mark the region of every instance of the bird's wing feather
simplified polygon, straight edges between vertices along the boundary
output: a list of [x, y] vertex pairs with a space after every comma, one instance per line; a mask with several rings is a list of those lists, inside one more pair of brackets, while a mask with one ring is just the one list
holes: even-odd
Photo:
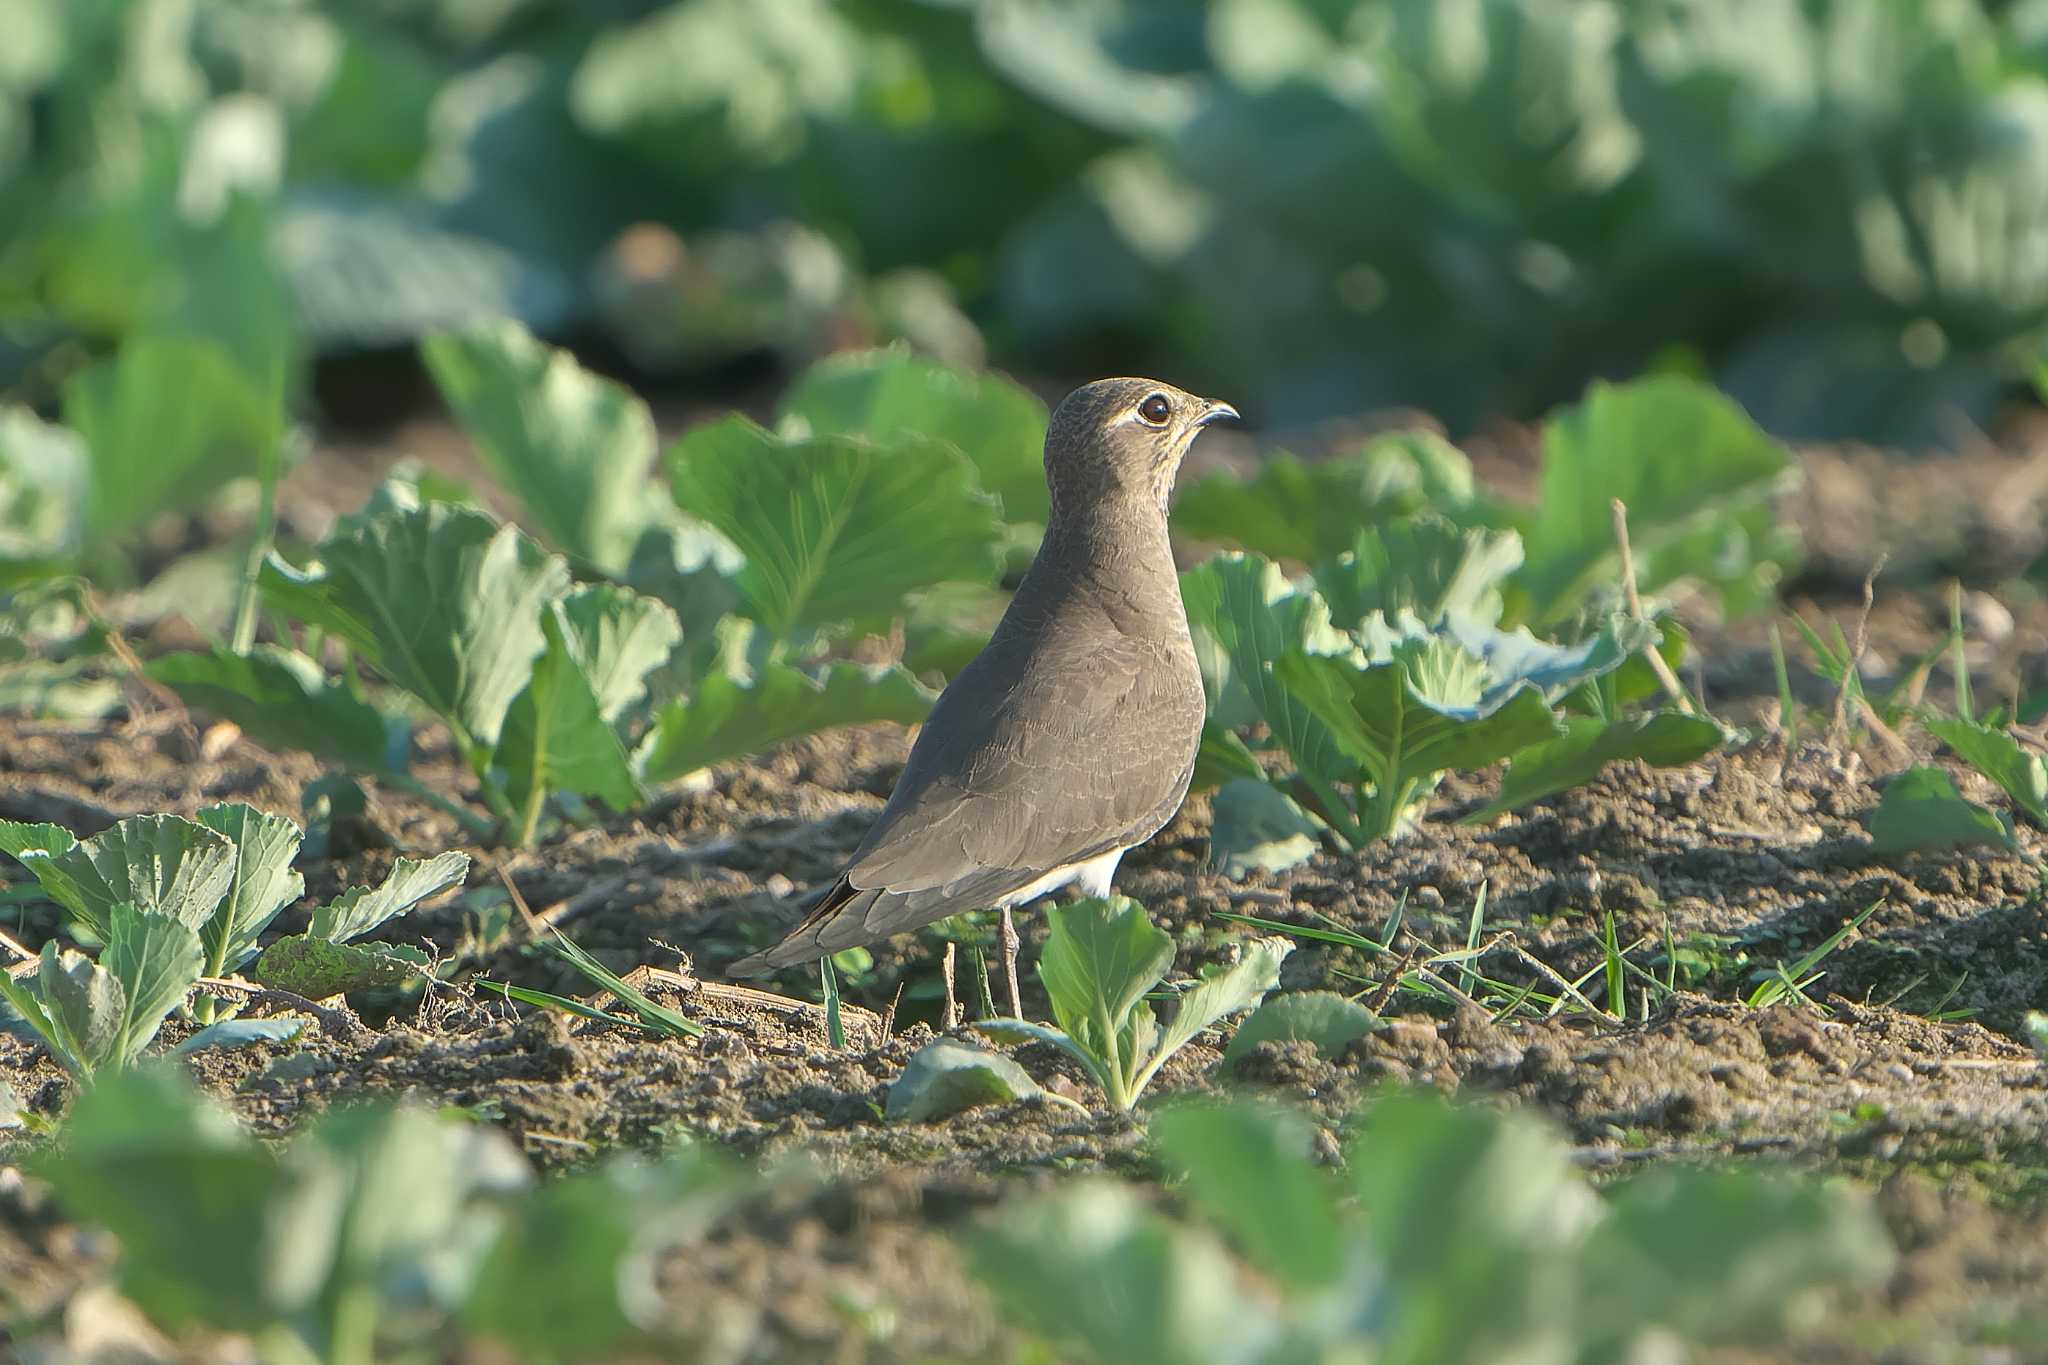
[[1053, 871], [1146, 839], [1172, 817], [1191, 779], [1202, 718], [1201, 692], [1190, 688], [1191, 659], [1178, 656], [1186, 642], [1147, 640], [1098, 631], [1061, 631], [1055, 622], [993, 644], [961, 673], [936, 705], [883, 812], [838, 882], [793, 934], [769, 951], [734, 965], [735, 972], [761, 971], [914, 929], [960, 911], [988, 906]]

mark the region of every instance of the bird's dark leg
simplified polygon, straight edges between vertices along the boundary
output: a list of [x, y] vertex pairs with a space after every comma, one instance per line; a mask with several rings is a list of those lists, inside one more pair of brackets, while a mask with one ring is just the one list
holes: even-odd
[[941, 1032], [949, 1032], [957, 1028], [960, 1022], [960, 1011], [955, 995], [955, 974], [957, 945], [949, 940], [946, 944], [943, 956], [942, 968], [944, 988], [944, 1002], [941, 1024]]
[[1005, 906], [1001, 911], [999, 942], [1004, 959], [1009, 1002], [1013, 1018], [1023, 1019], [1017, 964], [1021, 945], [1020, 937], [1014, 923], [1012, 910]]

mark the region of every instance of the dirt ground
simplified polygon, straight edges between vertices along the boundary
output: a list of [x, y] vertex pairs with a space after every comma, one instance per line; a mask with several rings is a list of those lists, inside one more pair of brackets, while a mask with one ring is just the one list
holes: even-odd
[[[1207, 871], [1207, 797], [1126, 860], [1118, 881], [1177, 937], [1179, 974], [1228, 957], [1245, 932], [1225, 912], [1376, 934], [1399, 902], [1417, 944], [1462, 945], [1483, 887], [1489, 975], [1543, 989], [1599, 965], [1607, 920], [1634, 963], [1682, 986], [1668, 1001], [1627, 1000], [1628, 1024], [1523, 1017], [1507, 1023], [1400, 992], [1380, 1001], [1388, 1026], [1327, 1061], [1303, 1045], [1262, 1045], [1229, 1082], [1301, 1104], [1331, 1133], [1384, 1085], [1418, 1083], [1484, 1102], [1534, 1104], [1563, 1125], [1586, 1168], [1603, 1175], [1662, 1161], [1747, 1161], [1835, 1172], [1868, 1184], [1904, 1256], [1888, 1285], [1842, 1303], [1781, 1359], [2010, 1362], [2048, 1358], [2048, 1076], [2019, 1032], [2023, 1014], [2048, 1007], [2041, 831], [2021, 825], [2018, 850], [1874, 859], [1864, 825], [1886, 775], [1935, 749], [1918, 732], [1829, 743], [1830, 689], [1800, 669], [1806, 720], [1796, 740], [1781, 726], [1762, 622], [1696, 622], [1708, 705], [1750, 730], [1742, 746], [1683, 770], [1612, 767], [1594, 784], [1483, 825], [1462, 823], [1493, 791], [1491, 775], [1453, 779], [1411, 837], [1355, 855], [1325, 851], [1292, 871], [1235, 882]], [[861, 837], [908, 751], [905, 731], [884, 725], [806, 739], [602, 826], [569, 831], [526, 853], [478, 847], [468, 890], [390, 926], [444, 958], [451, 981], [348, 1027], [309, 1027], [298, 1043], [197, 1054], [192, 1074], [266, 1133], [282, 1134], [323, 1107], [362, 1097], [413, 1097], [484, 1114], [549, 1168], [698, 1135], [770, 1164], [809, 1160], [663, 1269], [674, 1320], [715, 1360], [1022, 1359], [946, 1240], [1009, 1194], [1073, 1171], [1145, 1172], [1138, 1127], [1037, 1102], [908, 1126], [878, 1117], [887, 1085], [938, 1019], [938, 936], [889, 943], [847, 991], [859, 1005], [845, 1051], [829, 1045], [809, 970], [767, 984], [783, 1002], [719, 992], [724, 966], [779, 934]], [[1814, 452], [1790, 509], [1808, 531], [1809, 562], [1787, 589], [1791, 609], [1852, 625], [1873, 545], [1893, 549], [1867, 629], [1873, 689], [1947, 632], [1946, 574], [1965, 577], [1973, 667], [1987, 696], [2039, 685], [2048, 652], [2048, 605], [2023, 576], [2041, 560], [2048, 462], [1984, 450], [1944, 471], [1872, 452]], [[138, 695], [128, 716], [79, 726], [0, 719], [0, 818], [56, 821], [85, 836], [125, 815], [241, 800], [296, 816], [319, 770]], [[677, 973], [653, 993], [709, 1025], [705, 1037], [677, 1042], [511, 1007], [469, 985], [477, 976], [578, 993], [582, 985], [505, 905], [506, 888], [617, 971], [650, 964]], [[19, 1306], [47, 1313], [90, 1277], [107, 1250], [41, 1204], [33, 1186], [0, 1179], [0, 1276]], [[424, 804], [374, 791], [369, 846], [305, 868], [311, 897], [378, 875], [394, 854], [462, 846], [460, 831]], [[1376, 992], [1388, 963], [1308, 942], [1286, 961], [1285, 988]], [[1757, 982], [1874, 905], [1799, 1005], [1745, 1006]], [[69, 1086], [39, 1047], [0, 1036], [0, 1069], [33, 1112], [60, 1112]], [[1225, 1087], [1214, 1046], [1194, 1045], [1161, 1079], [1161, 1094]], [[1058, 1054], [1033, 1046], [1018, 1056], [1042, 1082], [1080, 1083]], [[1, 926], [32, 947], [58, 927], [46, 912]], [[2004, 807], [1982, 779], [1952, 766], [1965, 794]], [[968, 949], [993, 947], [992, 926], [960, 929]], [[450, 784], [454, 768], [430, 750], [421, 771]], [[1035, 960], [1043, 922], [1027, 914], [1025, 961]], [[1940, 532], [1904, 507], [1945, 509]], [[1027, 972], [1026, 1012], [1045, 1009]]]

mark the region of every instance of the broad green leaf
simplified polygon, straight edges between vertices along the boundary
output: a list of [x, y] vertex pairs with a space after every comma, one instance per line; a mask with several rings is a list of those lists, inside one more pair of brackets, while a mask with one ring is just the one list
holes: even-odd
[[660, 143], [694, 170], [727, 172], [781, 160], [803, 144], [807, 119], [843, 116], [856, 94], [863, 43], [849, 21], [824, 0], [789, 0], [765, 10], [747, 0], [698, 0], [659, 8], [638, 22], [604, 28], [577, 66], [568, 93], [570, 107], [582, 128], [604, 137], [652, 129], [669, 133]]
[[220, 344], [194, 337], [141, 337], [129, 341], [116, 356], [77, 373], [64, 387], [63, 420], [87, 443], [92, 467], [86, 519], [92, 535], [111, 535], [131, 531], [161, 513], [199, 502], [231, 478], [256, 474], [283, 437], [283, 411], [265, 386], [243, 372]]
[[645, 404], [625, 388], [582, 369], [568, 352], [541, 344], [517, 322], [499, 319], [426, 339], [420, 346], [427, 368], [496, 479], [518, 495], [531, 521], [555, 547], [609, 575], [623, 573], [651, 514], [647, 488], [658, 449], [653, 419]]
[[1600, 1290], [1583, 1298], [1574, 1322], [1588, 1351], [1619, 1351], [1655, 1325], [1697, 1343], [1779, 1343], [1804, 1292], [1829, 1286], [1882, 1283], [1897, 1261], [1885, 1225], [1859, 1190], [1737, 1170], [1662, 1169], [1623, 1182], [1606, 1200], [1607, 1216], [1584, 1245], [1580, 1282]]
[[1007, 520], [1044, 523], [1049, 509], [1043, 465], [1043, 446], [1047, 420], [1046, 406], [1024, 388], [999, 375], [970, 373], [944, 366], [901, 349], [842, 353], [813, 364], [787, 393], [777, 411], [783, 429], [803, 428], [795, 434], [864, 436], [886, 445], [902, 435], [933, 437], [958, 447], [975, 463], [982, 487], [998, 496]]
[[218, 911], [199, 929], [209, 975], [218, 975], [235, 967], [255, 950], [260, 935], [283, 909], [304, 894], [304, 877], [291, 869], [303, 839], [300, 829], [291, 821], [259, 811], [241, 802], [204, 808], [196, 814], [201, 823], [232, 840], [237, 848], [236, 868], [229, 892]]
[[885, 1117], [891, 1121], [922, 1122], [945, 1117], [987, 1104], [1009, 1103], [1037, 1096], [1040, 1087], [1016, 1062], [1002, 1055], [950, 1039], [940, 1038], [919, 1049], [889, 1087]]
[[1299, 1116], [1275, 1108], [1186, 1102], [1162, 1111], [1148, 1127], [1166, 1167], [1183, 1178], [1183, 1188], [1196, 1205], [1213, 1217], [1254, 1262], [1297, 1293], [1331, 1285], [1345, 1268], [1347, 1231], [1340, 1222], [1338, 1192], [1331, 1178], [1310, 1163], [1312, 1130]]
[[1608, 616], [1597, 631], [1569, 646], [1536, 638], [1526, 627], [1503, 631], [1456, 619], [1446, 620], [1443, 633], [1475, 657], [1484, 669], [1486, 681], [1480, 704], [1486, 706], [1516, 688], [1531, 684], [1552, 701], [1561, 698], [1569, 689], [1619, 669], [1627, 660], [1657, 643], [1656, 625], [1617, 614]]
[[534, 661], [546, 645], [541, 619], [543, 605], [566, 592], [568, 568], [517, 530], [476, 511], [439, 504], [407, 505], [405, 497], [388, 488], [364, 515], [343, 519], [319, 548], [315, 564], [301, 572], [273, 555], [263, 567], [262, 588], [271, 606], [335, 634], [394, 684], [410, 692], [452, 725], [473, 766], [496, 744], [508, 706], [529, 681]]
[[895, 613], [910, 590], [949, 581], [989, 582], [998, 569], [996, 508], [977, 488], [973, 464], [963, 455], [937, 440], [903, 437], [885, 447], [842, 436], [785, 441], [737, 416], [694, 428], [668, 452], [667, 463], [677, 504], [730, 539], [746, 557], [736, 581], [749, 615], [779, 636], [852, 618]]
[[1218, 1362], [1258, 1360], [1278, 1330], [1265, 1309], [1238, 1292], [1238, 1272], [1223, 1247], [1206, 1231], [1170, 1224], [1131, 1190], [1105, 1181], [1083, 1181], [986, 1224], [969, 1245], [972, 1267], [1010, 1317], [1054, 1342], [1077, 1341], [1090, 1359], [1102, 1362], [1144, 1361], [1154, 1365], [1214, 1365]]
[[87, 1081], [119, 1054], [127, 1005], [123, 988], [111, 972], [76, 951], [60, 950], [53, 939], [43, 944], [37, 973], [25, 982], [0, 974], [0, 992], [52, 1049], [58, 1060], [76, 1076]]
[[470, 868], [470, 857], [464, 852], [447, 852], [425, 860], [398, 857], [386, 879], [375, 889], [351, 887], [313, 912], [309, 936], [338, 943], [354, 939], [407, 912], [421, 902], [462, 884]]
[[171, 1055], [181, 1057], [209, 1048], [232, 1050], [260, 1043], [282, 1043], [294, 1040], [304, 1029], [304, 1019], [295, 1016], [273, 1018], [227, 1019], [197, 1030], [171, 1050]]
[[770, 663], [749, 674], [713, 673], [700, 680], [692, 697], [662, 707], [635, 758], [641, 777], [648, 783], [668, 782], [721, 762], [764, 751], [790, 739], [839, 726], [886, 720], [909, 724], [925, 718], [934, 695], [901, 667], [872, 668], [851, 663], [830, 663], [818, 677], [787, 664]]
[[1567, 1319], [1557, 1309], [1577, 1293], [1576, 1252], [1599, 1215], [1597, 1197], [1574, 1171], [1559, 1136], [1534, 1117], [1450, 1106], [1433, 1097], [1391, 1096], [1370, 1107], [1348, 1146], [1346, 1164], [1371, 1242], [1394, 1285], [1393, 1315], [1385, 1330], [1389, 1358], [1411, 1362], [1504, 1360], [1541, 1346], [1543, 1358], [1570, 1359]]
[[432, 961], [424, 951], [409, 945], [396, 945], [382, 942], [356, 943], [337, 942], [308, 934], [285, 937], [266, 946], [249, 968], [249, 975], [262, 984], [313, 1000], [376, 988], [402, 986], [427, 975]]
[[641, 792], [615, 721], [644, 694], [646, 676], [666, 661], [682, 635], [673, 613], [660, 602], [610, 585], [591, 585], [547, 606], [543, 621], [548, 647], [535, 665], [531, 681], [508, 713], [496, 758], [508, 775], [514, 799], [534, 811], [547, 790], [560, 789], [599, 799], [621, 812], [637, 805]]
[[[1125, 896], [1090, 898], [1046, 912], [1051, 932], [1037, 967], [1060, 1027], [1082, 1047], [1104, 1061], [1105, 1072], [1124, 1083], [1134, 1076], [1148, 1051], [1135, 1020], [1145, 994], [1162, 980], [1175, 955], [1171, 937], [1152, 924], [1140, 905]], [[1128, 1108], [1132, 1095], [1111, 1086], [1110, 1099], [1118, 1108]]]
[[1433, 434], [1415, 432], [1377, 437], [1354, 454], [1309, 463], [1283, 453], [1266, 458], [1253, 480], [1242, 482], [1222, 473], [1209, 475], [1182, 491], [1172, 513], [1174, 531], [1184, 538], [1227, 544], [1271, 558], [1316, 565], [1353, 550], [1362, 529], [1432, 509], [1445, 513], [1465, 506], [1474, 499], [1471, 467], [1461, 452]]
[[1105, 1060], [1085, 1048], [1075, 1039], [1057, 1027], [1014, 1018], [998, 1018], [975, 1021], [971, 1026], [978, 1032], [998, 1042], [1019, 1045], [1035, 1042], [1048, 1044], [1063, 1052], [1080, 1064], [1106, 1096], [1113, 1096], [1120, 1082], [1105, 1069]]
[[1375, 790], [1368, 809], [1360, 813], [1362, 832], [1370, 838], [1388, 837], [1404, 825], [1411, 802], [1431, 789], [1443, 771], [1482, 768], [1562, 733], [1562, 725], [1536, 687], [1522, 683], [1504, 691], [1489, 687], [1485, 669], [1476, 658], [1448, 638], [1430, 636], [1411, 639], [1395, 647], [1390, 661], [1360, 668], [1348, 660], [1293, 651], [1276, 663], [1275, 674], [1371, 777]]
[[1317, 849], [1323, 826], [1279, 789], [1259, 778], [1239, 777], [1227, 781], [1213, 798], [1209, 856], [1212, 869], [1239, 880], [1255, 870], [1278, 872], [1305, 862]]
[[1316, 589], [1329, 604], [1332, 620], [1351, 628], [1376, 612], [1390, 618], [1406, 610], [1428, 625], [1450, 616], [1488, 626], [1500, 620], [1503, 609], [1500, 585], [1522, 562], [1521, 538], [1512, 531], [1464, 529], [1430, 512], [1361, 528], [1351, 550], [1315, 570]]
[[234, 883], [236, 847], [228, 838], [200, 824], [176, 816], [148, 815], [127, 818], [100, 834], [48, 859], [26, 862], [47, 891], [102, 939], [107, 936], [111, 907], [128, 900], [144, 911], [166, 914], [195, 930], [211, 916]]
[[1307, 1041], [1324, 1057], [1333, 1057], [1352, 1042], [1382, 1027], [1378, 1018], [1364, 1006], [1332, 991], [1295, 991], [1269, 997], [1239, 1025], [1224, 1052], [1224, 1065], [1230, 1066], [1260, 1043], [1270, 1041]]
[[402, 774], [408, 766], [411, 729], [400, 717], [388, 715], [357, 697], [346, 683], [328, 680], [319, 665], [305, 655], [273, 645], [258, 645], [245, 656], [220, 647], [206, 653], [175, 653], [151, 660], [144, 669], [152, 680], [171, 688], [187, 705], [233, 722], [257, 742], [279, 750], [301, 750], [364, 772], [387, 775]]
[[2009, 731], [1956, 717], [1929, 715], [1922, 719], [1925, 728], [1981, 774], [1996, 784], [2038, 826], [2048, 829], [2048, 762], [2039, 754], [2028, 751]]
[[1721, 745], [1726, 733], [1712, 721], [1675, 712], [1663, 713], [1608, 722], [1591, 717], [1573, 717], [1566, 721], [1564, 735], [1532, 745], [1514, 755], [1503, 774], [1497, 799], [1468, 818], [1468, 823], [1483, 821], [1547, 796], [1588, 783], [1609, 763], [1633, 758], [1657, 767], [1683, 766], [1700, 758]]
[[[643, 1221], [650, 1212], [640, 1191], [620, 1189], [618, 1166], [578, 1171], [545, 1182], [512, 1210], [492, 1239], [462, 1305], [465, 1327], [476, 1336], [503, 1342], [525, 1358], [541, 1361], [598, 1356], [631, 1329], [622, 1299], [622, 1273], [632, 1264]], [[549, 1285], [545, 1296], [533, 1293], [540, 1282]]]
[[25, 863], [32, 858], [45, 858], [67, 851], [78, 842], [70, 832], [50, 823], [28, 823], [0, 819], [0, 851]]
[[[115, 1272], [120, 1291], [164, 1327], [203, 1324], [214, 1331], [263, 1328], [297, 1304], [280, 1292], [280, 1249], [270, 1220], [286, 1182], [277, 1161], [221, 1107], [203, 1098], [169, 1065], [152, 1065], [101, 1080], [81, 1094], [66, 1121], [65, 1142], [49, 1148], [34, 1165], [67, 1216], [111, 1232], [123, 1248]], [[324, 1245], [299, 1252], [321, 1255]]]
[[1191, 987], [1179, 997], [1172, 1017], [1160, 1031], [1152, 1056], [1139, 1073], [1137, 1089], [1142, 1087], [1174, 1053], [1208, 1027], [1231, 1015], [1255, 1008], [1278, 983], [1281, 965], [1296, 945], [1288, 939], [1273, 937], [1257, 939], [1246, 945], [1238, 962]]
[[2008, 849], [2016, 847], [2008, 818], [1963, 797], [1946, 771], [1930, 766], [1912, 766], [1889, 780], [1877, 806], [1869, 818], [1872, 851], [1881, 855], [1944, 850], [1986, 844]]
[[63, 427], [41, 421], [27, 408], [0, 404], [0, 588], [55, 573], [80, 551], [88, 500], [89, 477], [86, 445], [75, 433]]
[[1276, 565], [1255, 556], [1225, 554], [1181, 576], [1182, 593], [1203, 675], [1212, 724], [1234, 727], [1260, 722], [1307, 776], [1325, 782], [1347, 781], [1354, 769], [1326, 728], [1273, 674], [1272, 663], [1294, 648], [1314, 653], [1342, 652], [1351, 642], [1329, 624], [1327, 608], [1313, 591], [1295, 591]]
[[204, 952], [198, 932], [168, 915], [143, 911], [126, 902], [111, 907], [108, 939], [100, 963], [122, 987], [120, 1026], [112, 1058], [118, 1066], [131, 1065], [154, 1037], [164, 1018], [182, 1003], [186, 994], [204, 972]]
[[1625, 503], [1641, 589], [1649, 593], [1699, 566], [1658, 558], [1661, 548], [1774, 494], [1793, 469], [1787, 453], [1727, 398], [1692, 380], [1668, 374], [1621, 385], [1594, 383], [1580, 404], [1553, 414], [1544, 427], [1540, 506], [1523, 533], [1527, 559], [1515, 582], [1528, 599], [1527, 619], [1540, 624], [1567, 615], [1601, 575], [1613, 573], [1617, 558], [1610, 500]]

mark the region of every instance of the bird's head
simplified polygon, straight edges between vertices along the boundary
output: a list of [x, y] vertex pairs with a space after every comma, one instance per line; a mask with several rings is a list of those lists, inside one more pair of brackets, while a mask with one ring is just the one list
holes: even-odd
[[1144, 378], [1109, 378], [1082, 385], [1067, 396], [1051, 415], [1046, 441], [1045, 464], [1054, 515], [1113, 499], [1143, 497], [1163, 508], [1182, 461], [1194, 437], [1210, 423], [1239, 416], [1229, 404], [1200, 398], [1168, 384]]

